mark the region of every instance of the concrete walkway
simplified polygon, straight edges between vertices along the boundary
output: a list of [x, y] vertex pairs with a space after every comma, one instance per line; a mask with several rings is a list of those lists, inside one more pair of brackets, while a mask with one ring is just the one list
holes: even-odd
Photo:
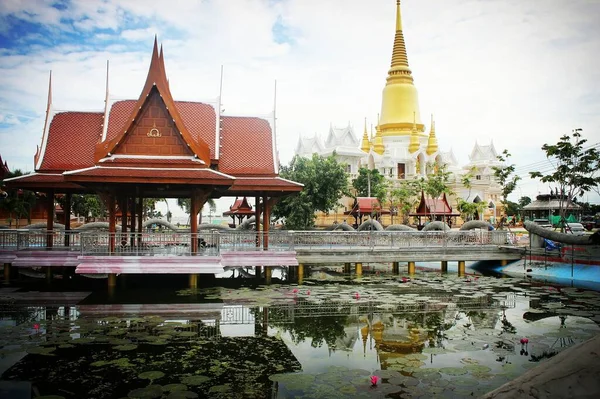
[[565, 350], [514, 380], [483, 396], [482, 399], [534, 398], [538, 399], [549, 398], [600, 398], [600, 335], [591, 339]]

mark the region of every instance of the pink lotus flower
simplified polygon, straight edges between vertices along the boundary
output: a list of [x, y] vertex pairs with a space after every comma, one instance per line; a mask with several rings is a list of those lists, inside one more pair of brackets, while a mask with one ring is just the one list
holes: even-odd
[[295, 294], [298, 293], [298, 289], [296, 288], [291, 291]]
[[529, 342], [528, 338], [521, 338], [520, 343], [523, 344], [527, 344]]
[[379, 377], [374, 375], [370, 377], [370, 381], [372, 385], [372, 386], [376, 386], [379, 380]]
[[354, 295], [355, 298], [358, 299], [360, 298], [360, 295], [357, 291]]
[[306, 294], [309, 295], [310, 295], [310, 290], [307, 290]]

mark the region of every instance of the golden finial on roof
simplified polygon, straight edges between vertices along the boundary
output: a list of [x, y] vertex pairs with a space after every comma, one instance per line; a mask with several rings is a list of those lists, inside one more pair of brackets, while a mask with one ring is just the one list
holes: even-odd
[[410, 153], [415, 153], [420, 147], [420, 146], [416, 124], [416, 113], [413, 117], [413, 127], [410, 138], [410, 143], [408, 149]]
[[366, 117], [365, 118], [364, 127], [364, 131], [361, 145], [361, 149], [362, 151], [367, 153], [370, 151], [371, 145], [368, 135]]
[[435, 133], [435, 122], [432, 113], [431, 118], [431, 125], [427, 148], [426, 153], [429, 155], [431, 155], [438, 151], [438, 147], [437, 140]]

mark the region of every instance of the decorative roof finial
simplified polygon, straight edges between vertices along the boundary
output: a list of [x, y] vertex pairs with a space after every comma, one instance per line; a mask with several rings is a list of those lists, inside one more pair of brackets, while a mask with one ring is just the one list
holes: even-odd
[[438, 151], [438, 147], [437, 140], [435, 132], [435, 123], [434, 118], [432, 113], [431, 118], [431, 124], [430, 133], [428, 141], [428, 144], [426, 152], [429, 155], [431, 155]]
[[361, 145], [361, 149], [362, 151], [367, 153], [370, 151], [371, 145], [368, 135], [367, 128], [367, 118], [365, 117], [364, 127], [364, 131]]
[[410, 143], [408, 149], [410, 153], [414, 153], [419, 149], [420, 145], [418, 137], [418, 133], [416, 123], [416, 112], [413, 112], [413, 127], [410, 138]]
[[396, 19], [396, 31], [402, 31], [401, 10], [400, 4], [402, 2], [399, 0], [397, 0]]

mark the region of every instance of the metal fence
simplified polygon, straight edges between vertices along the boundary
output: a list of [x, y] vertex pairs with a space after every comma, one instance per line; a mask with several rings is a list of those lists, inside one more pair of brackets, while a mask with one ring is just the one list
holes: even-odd
[[516, 241], [513, 233], [506, 231], [484, 231], [480, 230], [464, 231], [412, 231], [406, 232], [400, 231], [336, 232], [328, 231], [272, 231], [268, 232], [244, 231], [223, 232], [218, 230], [204, 231], [198, 233], [178, 232], [111, 233], [107, 232], [46, 231], [0, 230], [0, 250], [23, 250], [48, 249], [80, 251], [82, 255], [217, 255], [222, 252], [260, 250], [267, 244], [270, 251], [286, 251], [300, 249], [356, 249], [360, 248], [375, 249], [432, 248], [460, 247], [486, 245], [513, 245]]

